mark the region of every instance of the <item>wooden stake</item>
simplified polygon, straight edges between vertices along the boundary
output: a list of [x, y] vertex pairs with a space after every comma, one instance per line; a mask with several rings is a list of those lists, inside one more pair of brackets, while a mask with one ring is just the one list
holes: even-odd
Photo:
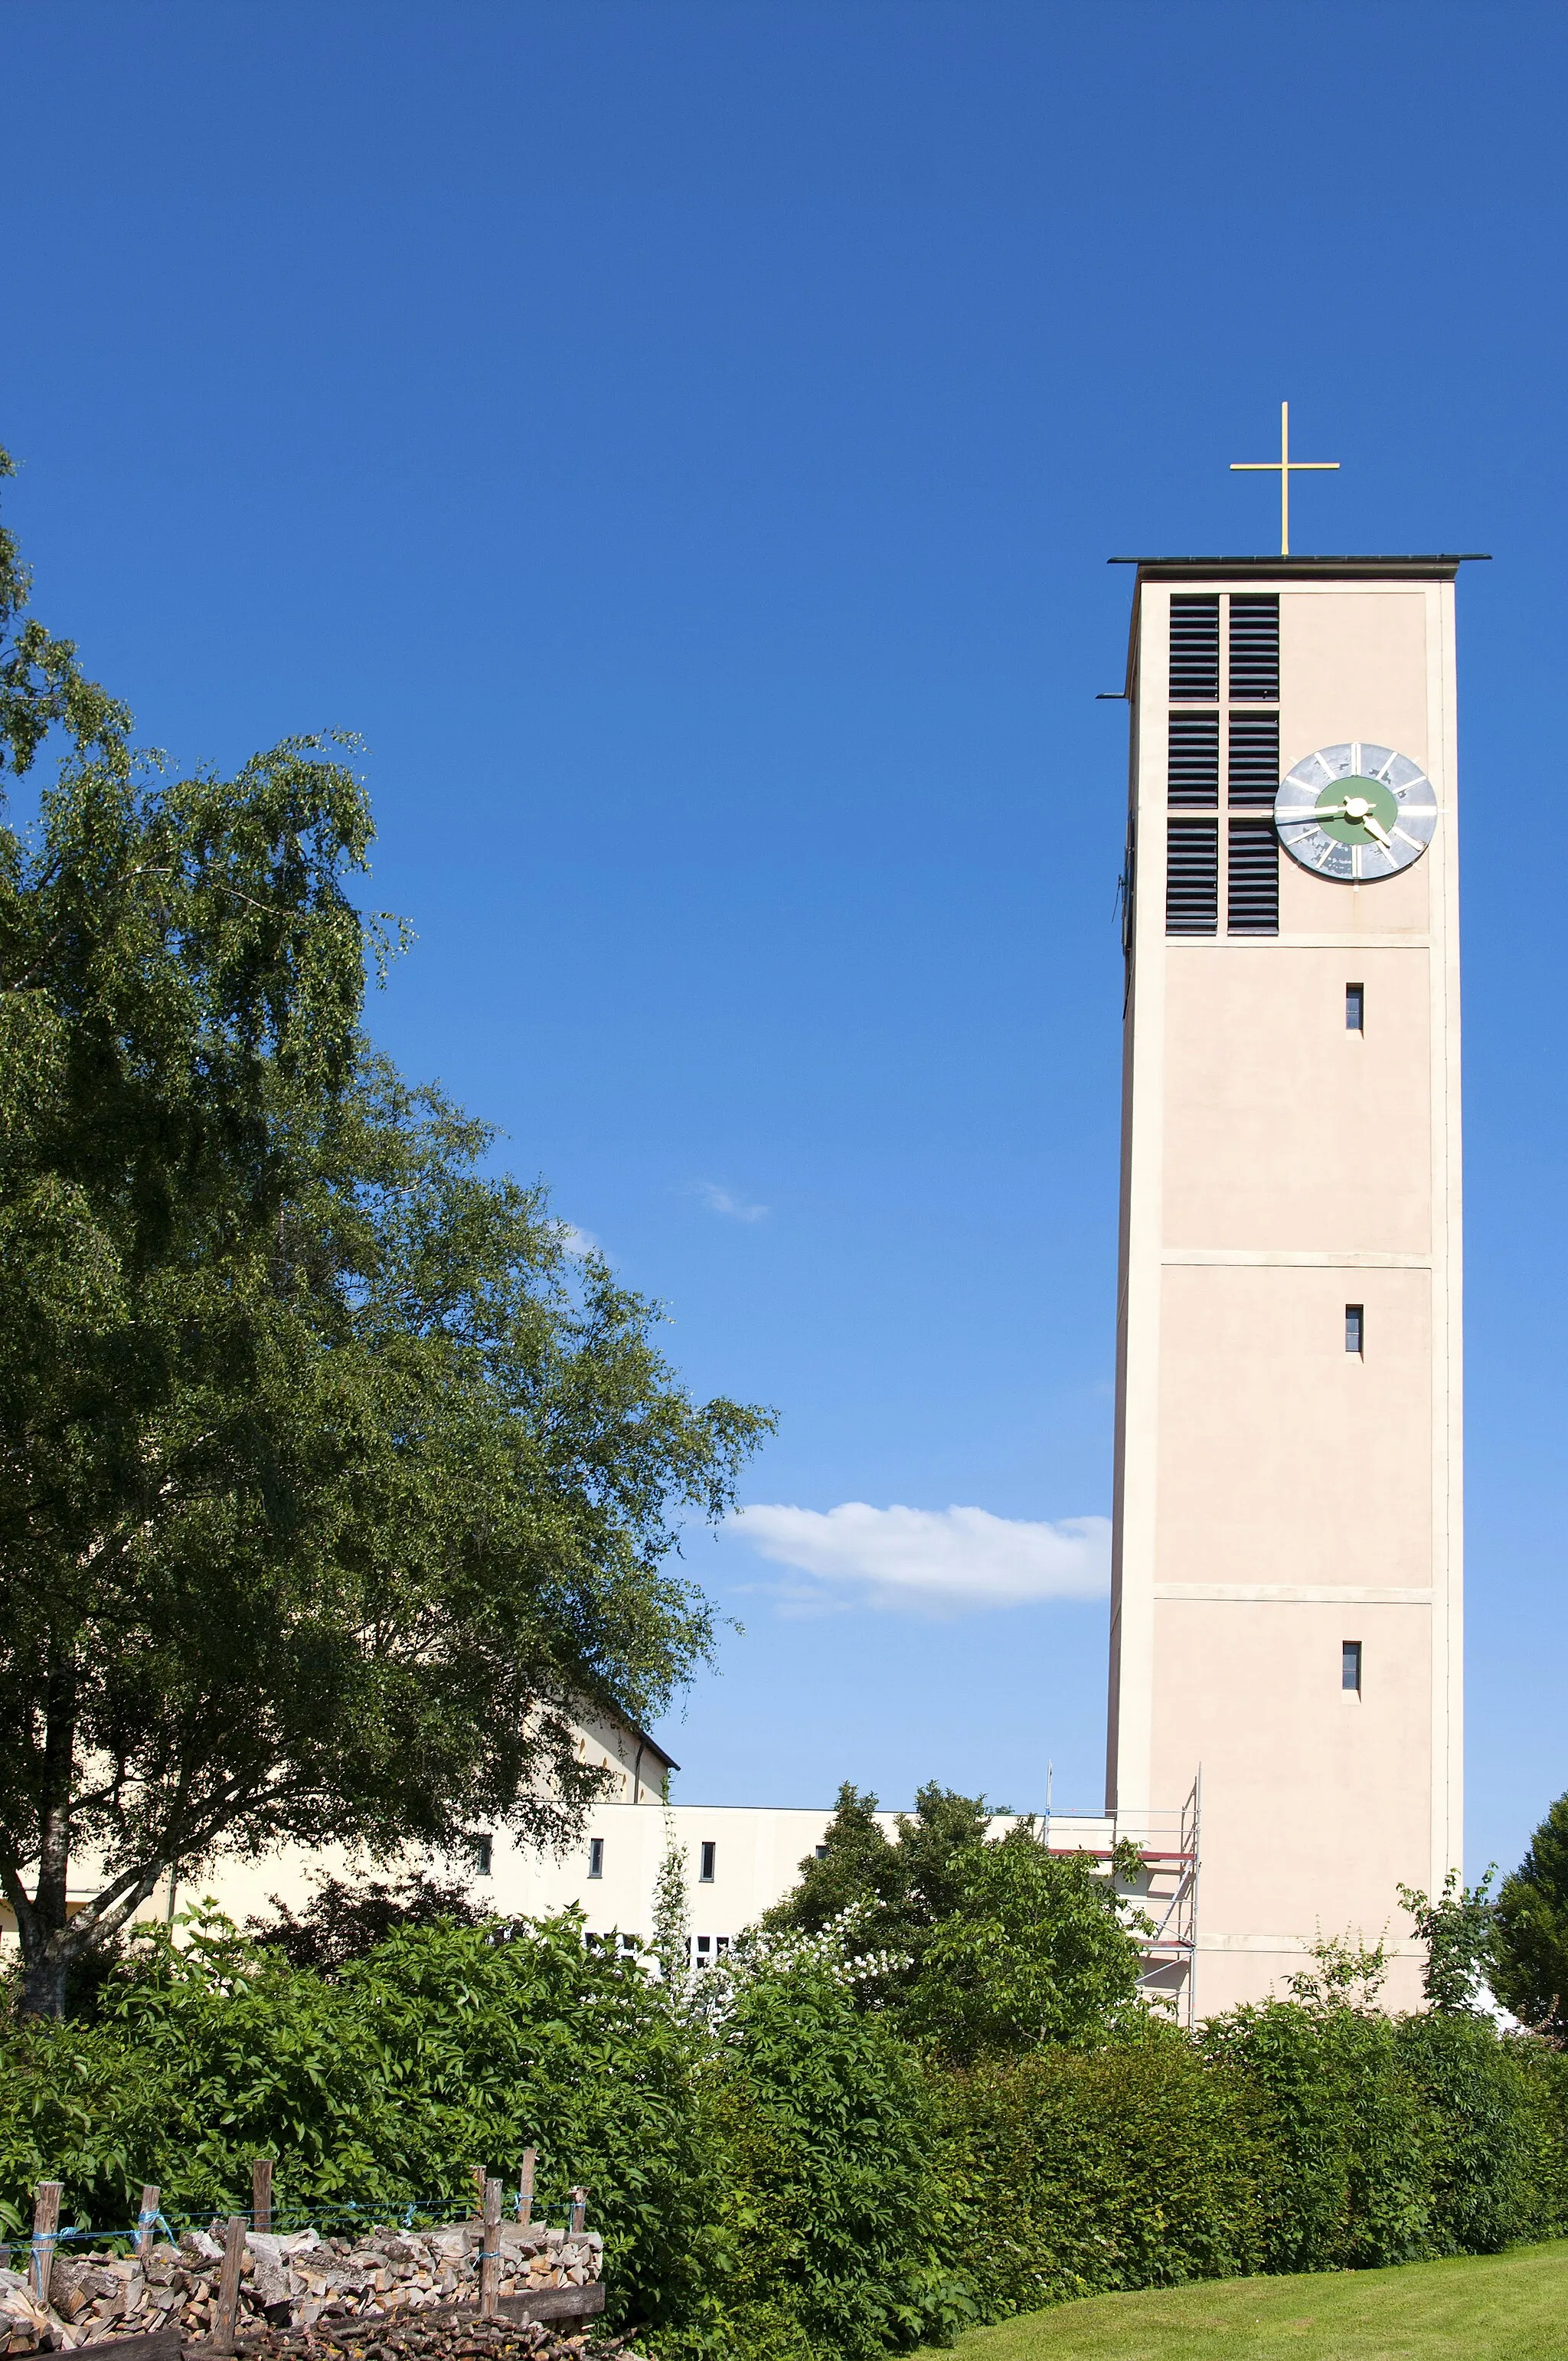
[[517, 2217], [520, 2224], [526, 2227], [531, 2222], [534, 2192], [537, 2149], [531, 2146], [524, 2149], [521, 2165], [518, 2196]]
[[242, 2214], [231, 2213], [227, 2220], [216, 2307], [209, 2345], [210, 2352], [222, 2356], [233, 2355], [236, 2348], [236, 2323], [247, 2226]]
[[39, 2302], [47, 2304], [63, 2185], [60, 2180], [41, 2180], [36, 2187], [30, 2267], [30, 2276], [34, 2295]]
[[588, 2192], [586, 2187], [576, 2187], [570, 2191], [571, 2208], [569, 2222], [570, 2230], [575, 2233], [581, 2233], [586, 2228], [586, 2202]]
[[137, 2229], [136, 2252], [144, 2260], [150, 2255], [159, 2210], [160, 2189], [159, 2184], [143, 2184]]
[[499, 2311], [499, 2230], [501, 2209], [502, 2186], [499, 2179], [487, 2178], [484, 2183], [483, 2229], [479, 2257], [479, 2312], [482, 2318], [495, 2318]]
[[252, 2225], [258, 2232], [269, 2235], [272, 2226], [272, 2179], [275, 2160], [269, 2158], [256, 2158], [252, 2164]]

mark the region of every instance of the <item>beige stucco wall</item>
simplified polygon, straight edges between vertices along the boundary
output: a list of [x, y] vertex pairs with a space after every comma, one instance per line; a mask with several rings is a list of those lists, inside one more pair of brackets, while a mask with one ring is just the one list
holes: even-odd
[[[1231, 939], [1216, 938], [1167, 939], [1164, 916], [1168, 582], [1143, 582], [1136, 624], [1133, 794], [1137, 841], [1135, 927], [1125, 1049], [1110, 1795], [1124, 1810], [1179, 1798], [1201, 1767], [1204, 1803], [1197, 2001], [1202, 2013], [1276, 1989], [1314, 1932], [1406, 1935], [1396, 1884], [1433, 1884], [1459, 1856], [1459, 1102], [1452, 586], [1442, 583], [1181, 579], [1179, 591], [1280, 590], [1282, 771], [1318, 746], [1356, 738], [1392, 745], [1424, 764], [1442, 814], [1430, 851], [1398, 878], [1353, 886], [1310, 875], [1282, 854], [1279, 938]], [[1342, 1641], [1363, 1642], [1364, 1696], [1346, 1703], [1339, 1681]], [[1396, 2004], [1416, 1998], [1417, 1960], [1407, 1946], [1388, 1987]], [[1365, 1305], [1365, 1355], [1343, 1351], [1344, 1305]], [[1365, 986], [1365, 1034], [1345, 1030], [1344, 985]]]

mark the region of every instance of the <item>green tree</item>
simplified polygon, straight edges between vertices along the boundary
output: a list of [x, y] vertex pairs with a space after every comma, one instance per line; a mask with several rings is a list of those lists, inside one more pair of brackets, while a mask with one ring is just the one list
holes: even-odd
[[1098, 2038], [1134, 2010], [1142, 1960], [1137, 1937], [1111, 1883], [1084, 1854], [1052, 1855], [1030, 1821], [1022, 1821], [999, 1841], [970, 1847], [962, 1856], [951, 1905], [931, 1931], [910, 1988], [898, 2005], [898, 2022], [911, 2036], [954, 2063]]
[[361, 1959], [393, 1934], [415, 1927], [445, 1925], [470, 1927], [484, 1923], [487, 1914], [474, 1908], [464, 1883], [419, 1870], [395, 1880], [365, 1879], [354, 1882], [321, 1875], [308, 1902], [298, 1914], [277, 1895], [269, 1897], [275, 1908], [272, 1918], [249, 1917], [246, 1933], [259, 1948], [278, 1949], [293, 1968], [310, 1970], [329, 1979], [351, 1960]]
[[[128, 715], [81, 675], [73, 650], [27, 618], [27, 580], [9, 538], [0, 539], [0, 772], [60, 750], [31, 829], [0, 825], [0, 1887], [17, 1919], [27, 2008], [58, 2014], [72, 1960], [124, 1926], [172, 1863], [187, 1876], [216, 1849], [345, 1840], [388, 1859], [409, 1842], [456, 1851], [474, 1828], [507, 1822], [529, 1841], [565, 1841], [604, 1778], [576, 1761], [569, 1719], [584, 1702], [650, 1716], [710, 1648], [710, 1611], [672, 1555], [685, 1514], [723, 1515], [740, 1466], [771, 1420], [728, 1400], [694, 1403], [655, 1345], [656, 1306], [618, 1286], [601, 1257], [573, 1258], [541, 1192], [484, 1170], [493, 1135], [433, 1092], [410, 1089], [364, 1038], [365, 972], [388, 946], [348, 894], [372, 840], [367, 795], [336, 745], [299, 738], [256, 757], [235, 777], [171, 778], [130, 751]], [[71, 1916], [66, 1889], [88, 1880], [89, 1900]]]
[[1451, 1869], [1435, 1901], [1421, 1891], [1399, 1885], [1399, 1897], [1419, 1938], [1428, 1946], [1422, 1986], [1430, 2008], [1442, 2014], [1457, 2014], [1474, 2009], [1477, 1989], [1490, 1967], [1496, 1911], [1488, 1892], [1496, 1872], [1494, 1864], [1474, 1889], [1463, 1886], [1457, 1871]]
[[953, 1908], [961, 1889], [963, 1863], [983, 1842], [992, 1815], [983, 1797], [969, 1798], [931, 1782], [918, 1789], [914, 1815], [898, 1814], [891, 1839], [879, 1822], [877, 1796], [844, 1783], [820, 1852], [802, 1860], [800, 1883], [764, 1916], [762, 1924], [768, 1931], [817, 1934], [853, 1908], [862, 1947], [897, 1952], [916, 1967], [933, 1927]]
[[1568, 2039], [1568, 1796], [1558, 1797], [1536, 1830], [1520, 1866], [1502, 1882], [1496, 1908], [1492, 1982], [1497, 1997], [1525, 2023], [1561, 2040]]

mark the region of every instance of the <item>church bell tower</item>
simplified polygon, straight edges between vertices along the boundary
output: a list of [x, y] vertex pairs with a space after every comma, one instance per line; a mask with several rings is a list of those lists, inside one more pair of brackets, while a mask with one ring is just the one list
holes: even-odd
[[[1461, 1217], [1454, 556], [1289, 557], [1135, 560], [1128, 684], [1132, 719], [1108, 1808], [1135, 1822], [1201, 1785], [1201, 1865], [1189, 2005], [1202, 2015], [1278, 1991], [1316, 1934], [1406, 1937], [1398, 1883], [1436, 1888], [1462, 1855]], [[1419, 1958], [1404, 1944], [1385, 1989], [1390, 2006], [1419, 2000]]]

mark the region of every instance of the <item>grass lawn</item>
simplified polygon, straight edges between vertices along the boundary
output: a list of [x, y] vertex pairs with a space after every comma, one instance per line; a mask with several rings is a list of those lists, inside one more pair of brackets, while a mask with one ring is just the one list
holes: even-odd
[[965, 2334], [957, 2346], [958, 2361], [1428, 2361], [1428, 2356], [1455, 2356], [1455, 2361], [1568, 2361], [1568, 2239], [1486, 2257], [1465, 2257], [1376, 2271], [1202, 2282], [1174, 2289], [1086, 2299]]

